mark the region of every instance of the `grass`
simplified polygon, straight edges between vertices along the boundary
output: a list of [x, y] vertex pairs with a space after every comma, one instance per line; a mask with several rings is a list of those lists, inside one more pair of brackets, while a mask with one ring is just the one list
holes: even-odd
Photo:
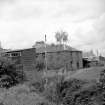
[[100, 72], [104, 69], [105, 69], [105, 67], [91, 67], [93, 68], [88, 68], [79, 70], [75, 73], [72, 75], [67, 76], [66, 79], [74, 78], [84, 80], [98, 80], [100, 76]]
[[[29, 85], [22, 84], [24, 85], [19, 85], [15, 87], [13, 87], [7, 90], [5, 89], [0, 89], [0, 103], [4, 103], [4, 105], [37, 105], [39, 103], [44, 102], [42, 103], [46, 103], [49, 101], [45, 99], [45, 98], [34, 92], [31, 92], [29, 87], [27, 86]], [[75, 72], [70, 72], [65, 75], [65, 79], [76, 78], [74, 79], [89, 80], [95, 80], [99, 79], [100, 75], [100, 73], [104, 68], [105, 70], [105, 67], [91, 67], [93, 68], [82, 69]], [[55, 76], [58, 73], [52, 72], [51, 74], [51, 71], [50, 71], [47, 76], [56, 79]], [[87, 85], [86, 87], [88, 87]]]
[[28, 86], [24, 85], [19, 85], [14, 87], [13, 87], [7, 90], [5, 90], [1, 92], [0, 93], [0, 103], [3, 103], [3, 105], [37, 105], [39, 103], [47, 103], [47, 100], [43, 99], [45, 98], [40, 96], [34, 92], [30, 92], [30, 90]]

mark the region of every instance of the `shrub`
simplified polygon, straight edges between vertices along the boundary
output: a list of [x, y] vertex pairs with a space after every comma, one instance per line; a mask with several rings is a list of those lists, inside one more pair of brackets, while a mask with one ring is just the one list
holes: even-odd
[[38, 81], [33, 81], [28, 84], [29, 88], [30, 88], [30, 92], [34, 92], [40, 94], [45, 90], [45, 86], [44, 88], [45, 83], [45, 79], [43, 78]]
[[51, 86], [51, 84], [47, 86], [47, 88], [45, 90], [44, 97], [51, 102], [52, 102], [58, 105], [62, 104], [65, 105], [104, 105], [105, 103], [105, 70], [103, 70], [100, 75], [100, 78], [98, 83], [95, 81], [80, 80], [76, 79], [71, 79], [66, 81], [62, 80], [56, 80]]
[[100, 84], [104, 90], [105, 88], [105, 70], [103, 70], [100, 74], [100, 79], [99, 80]]
[[103, 70], [100, 75], [100, 81], [98, 83], [94, 82], [89, 82], [85, 83], [84, 81], [84, 83], [79, 80], [73, 80], [72, 84], [68, 84], [70, 85], [70, 88], [66, 88], [69, 86], [64, 85], [65, 89], [63, 101], [62, 101], [64, 105], [101, 105], [105, 104], [105, 70]]
[[14, 63], [11, 59], [4, 57], [0, 57], [0, 87], [3, 87], [8, 88], [17, 84], [21, 82], [25, 79], [25, 76], [22, 71], [17, 71], [16, 68], [15, 61]]
[[62, 103], [65, 105], [69, 105], [67, 104], [72, 105], [76, 102], [74, 100], [75, 98], [75, 93], [74, 95], [75, 92], [80, 90], [84, 84], [88, 83], [85, 81], [75, 79], [71, 79], [67, 81], [66, 81], [61, 85], [60, 90], [61, 95], [62, 99]]
[[49, 78], [51, 77], [48, 78], [48, 82], [45, 89], [43, 93], [43, 95], [46, 99], [52, 103], [59, 104], [60, 102], [60, 97], [59, 88], [60, 82], [61, 84], [63, 80], [64, 82], [64, 77], [62, 76], [55, 76], [53, 77]]

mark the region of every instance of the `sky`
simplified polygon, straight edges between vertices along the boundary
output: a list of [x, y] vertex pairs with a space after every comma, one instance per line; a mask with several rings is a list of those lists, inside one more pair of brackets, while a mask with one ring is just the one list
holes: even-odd
[[98, 50], [102, 55], [105, 55], [105, 0], [0, 0], [0, 40], [3, 48], [10, 49], [16, 49], [27, 48], [32, 47], [35, 43], [36, 41], [40, 41], [44, 40], [45, 33], [47, 36], [47, 43], [56, 43], [55, 37], [55, 32], [62, 30], [66, 31], [69, 35], [67, 44], [78, 49], [85, 51], [94, 50], [94, 51]]

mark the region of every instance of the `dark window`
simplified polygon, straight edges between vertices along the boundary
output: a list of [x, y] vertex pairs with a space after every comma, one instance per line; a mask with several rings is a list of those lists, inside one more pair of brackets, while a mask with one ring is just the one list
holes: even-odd
[[77, 68], [79, 68], [79, 62], [77, 62]]
[[[42, 53], [42, 55], [45, 59], [45, 53]], [[47, 56], [47, 53], [46, 54]]]
[[36, 59], [39, 55], [40, 54], [36, 54]]
[[16, 53], [11, 53], [11, 57], [16, 57], [21, 56], [21, 52], [14, 52]]
[[73, 66], [73, 61], [70, 61], [71, 68], [73, 67], [72, 64]]
[[12, 55], [10, 53], [6, 53], [5, 55], [6, 57], [10, 57]]

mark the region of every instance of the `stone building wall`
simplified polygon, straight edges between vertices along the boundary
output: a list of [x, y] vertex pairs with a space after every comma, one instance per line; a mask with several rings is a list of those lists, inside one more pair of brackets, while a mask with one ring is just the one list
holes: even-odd
[[77, 53], [79, 54], [79, 65], [80, 69], [83, 68], [83, 63], [82, 52]]
[[[82, 58], [82, 52], [76, 51], [59, 51], [55, 52], [47, 52], [46, 56], [47, 54], [47, 67], [49, 70], [53, 70], [57, 69], [64, 68], [68, 70], [75, 70], [79, 69], [83, 67]], [[39, 54], [43, 56], [42, 58], [44, 59], [45, 56], [44, 55], [44, 53], [41, 53]]]
[[105, 57], [101, 56], [99, 56], [99, 63], [101, 66], [105, 66]]
[[62, 68], [73, 69], [69, 66], [72, 66], [70, 64], [72, 60], [73, 59], [69, 59], [71, 58], [71, 54], [68, 52], [59, 51], [59, 52], [48, 53], [47, 56], [48, 64], [48, 68], [51, 69], [57, 69]]

